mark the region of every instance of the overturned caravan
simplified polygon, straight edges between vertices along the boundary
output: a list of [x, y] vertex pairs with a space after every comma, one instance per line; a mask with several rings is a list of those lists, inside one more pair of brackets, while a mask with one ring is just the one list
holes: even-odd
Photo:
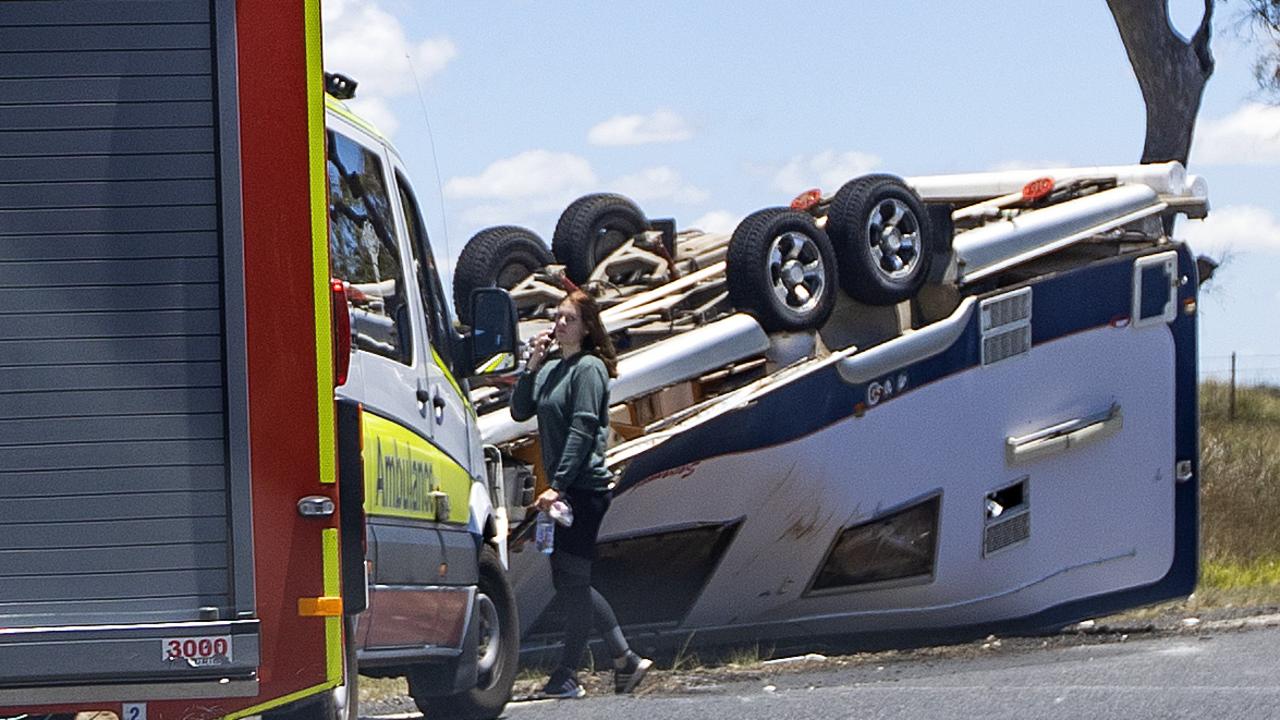
[[[660, 315], [702, 282], [735, 284], [718, 259], [622, 296], [603, 315], [624, 345], [628, 330], [666, 323], [668, 335], [638, 333], [613, 385], [611, 464], [617, 472], [615, 499], [601, 532], [594, 585], [610, 600], [630, 638], [641, 648], [853, 638], [904, 643], [995, 632], [1050, 630], [1092, 616], [1189, 594], [1197, 574], [1198, 470], [1196, 339], [1197, 266], [1187, 247], [1166, 237], [1163, 220], [1176, 212], [1199, 217], [1208, 210], [1204, 182], [1171, 165], [905, 178], [912, 203], [871, 198], [869, 211], [852, 215], [856, 231], [833, 228], [832, 202], [816, 192], [808, 199], [812, 230], [851, 237], [827, 259], [833, 308], [812, 328], [779, 330], [766, 312], [702, 292], [695, 300], [699, 317]], [[559, 639], [546, 560], [520, 531], [524, 505], [541, 480], [535, 426], [514, 422], [491, 388], [475, 391], [489, 459], [502, 465], [505, 502], [514, 525], [511, 566], [527, 651]], [[911, 263], [887, 260], [915, 230], [915, 256], [932, 260], [905, 296], [877, 304], [850, 297], [844, 263], [858, 260], [848, 243], [869, 242], [873, 264], [887, 276]], [[785, 278], [787, 235], [779, 232], [764, 243], [784, 272], [762, 252], [763, 277]], [[638, 236], [613, 245], [604, 265], [645, 240]], [[546, 320], [532, 312], [521, 328], [532, 333]], [[688, 233], [706, 254], [708, 236]], [[685, 258], [667, 251], [671, 271]], [[775, 299], [794, 300], [780, 283]], [[648, 304], [658, 315], [636, 316]]]

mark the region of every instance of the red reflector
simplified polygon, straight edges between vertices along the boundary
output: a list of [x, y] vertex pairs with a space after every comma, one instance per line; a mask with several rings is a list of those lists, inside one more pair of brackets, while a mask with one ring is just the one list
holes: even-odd
[[352, 345], [350, 314], [344, 282], [338, 279], [331, 279], [331, 298], [333, 322], [333, 343], [334, 387], [345, 384], [349, 370]]
[[790, 204], [791, 209], [799, 211], [808, 211], [819, 203], [822, 198], [821, 190], [816, 188], [804, 191], [793, 199]]
[[1054, 190], [1054, 180], [1049, 177], [1042, 177], [1029, 182], [1022, 188], [1022, 196], [1024, 201], [1034, 201], [1042, 199]]

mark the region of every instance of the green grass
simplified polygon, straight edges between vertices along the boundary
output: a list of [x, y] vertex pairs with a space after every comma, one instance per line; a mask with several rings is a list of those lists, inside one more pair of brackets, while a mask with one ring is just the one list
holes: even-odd
[[1272, 586], [1280, 589], [1280, 558], [1271, 557], [1258, 559], [1247, 563], [1235, 563], [1217, 562], [1207, 563], [1203, 566], [1200, 581], [1201, 587], [1207, 589], [1230, 590]]
[[1241, 582], [1257, 584], [1275, 576], [1274, 563], [1280, 556], [1280, 387], [1237, 388], [1235, 420], [1228, 418], [1229, 388], [1223, 383], [1207, 383], [1201, 386], [1201, 505], [1202, 531], [1201, 546], [1205, 583], [1237, 583], [1229, 587], [1239, 587]]
[[1237, 387], [1234, 420], [1230, 412], [1230, 388], [1226, 383], [1210, 382], [1200, 386], [1201, 430], [1201, 551], [1200, 580], [1193, 596], [1184, 600], [1129, 611], [1121, 615], [1131, 619], [1157, 615], [1175, 609], [1192, 615], [1205, 609], [1280, 605], [1280, 387]]
[[724, 664], [733, 667], [753, 667], [759, 664], [763, 658], [759, 644], [753, 644], [731, 648], [725, 655], [724, 660]]

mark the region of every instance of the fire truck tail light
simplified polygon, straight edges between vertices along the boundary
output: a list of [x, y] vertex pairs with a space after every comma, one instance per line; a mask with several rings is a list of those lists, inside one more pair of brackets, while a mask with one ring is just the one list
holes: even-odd
[[331, 298], [333, 321], [334, 383], [335, 388], [346, 383], [349, 370], [352, 346], [350, 313], [344, 281], [338, 279], [331, 279]]

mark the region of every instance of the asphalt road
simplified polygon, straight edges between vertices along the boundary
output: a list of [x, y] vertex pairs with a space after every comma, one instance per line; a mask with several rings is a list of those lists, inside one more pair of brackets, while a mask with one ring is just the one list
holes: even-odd
[[[1280, 718], [1280, 628], [1273, 625], [1239, 629], [1203, 630], [1197, 633], [1129, 639], [1112, 643], [1053, 645], [990, 653], [973, 653], [809, 671], [787, 672], [756, 680], [707, 686], [675, 694], [646, 694], [636, 697], [599, 696], [575, 701], [542, 701], [511, 703], [505, 716], [514, 720], [586, 720], [635, 718], [645, 720], [728, 718], [782, 720], [805, 718], [915, 718], [1014, 718], [1021, 720], [1048, 718], [1136, 720], [1140, 718], [1192, 718], [1202, 720], [1249, 718]], [[369, 718], [415, 717], [411, 715], [373, 715]]]

